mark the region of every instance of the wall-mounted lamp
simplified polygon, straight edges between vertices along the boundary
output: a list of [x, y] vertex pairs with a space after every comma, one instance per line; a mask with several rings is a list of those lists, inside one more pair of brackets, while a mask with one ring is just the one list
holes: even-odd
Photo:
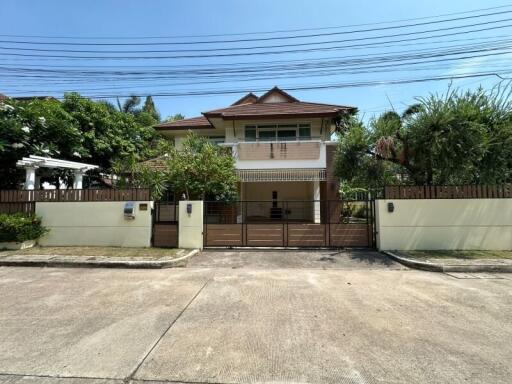
[[388, 212], [390, 212], [390, 213], [394, 212], [394, 206], [393, 202], [388, 202], [387, 205]]

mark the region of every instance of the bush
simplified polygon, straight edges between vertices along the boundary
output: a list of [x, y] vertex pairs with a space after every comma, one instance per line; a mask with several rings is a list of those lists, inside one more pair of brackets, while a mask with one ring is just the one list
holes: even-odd
[[0, 242], [21, 242], [29, 240], [36, 240], [49, 231], [46, 228], [42, 226], [40, 218], [34, 215], [26, 215], [18, 213], [19, 214], [0, 214]]

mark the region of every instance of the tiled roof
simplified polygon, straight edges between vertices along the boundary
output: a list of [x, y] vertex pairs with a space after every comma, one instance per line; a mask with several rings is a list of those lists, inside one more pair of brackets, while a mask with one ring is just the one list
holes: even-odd
[[258, 100], [258, 96], [257, 96], [251, 92], [250, 92], [238, 100], [231, 104], [233, 106], [237, 105], [253, 103], [257, 101]]
[[148, 160], [145, 161], [140, 163], [141, 164], [153, 170], [164, 170], [168, 169], [167, 160], [167, 155], [164, 155], [159, 157]]
[[258, 98], [252, 93], [247, 94], [229, 107], [203, 112], [203, 116], [166, 123], [159, 124], [154, 127], [158, 130], [172, 130], [203, 129], [214, 128], [207, 119], [215, 117], [230, 120], [254, 119], [275, 118], [283, 118], [334, 117], [342, 113], [357, 111], [355, 107], [350, 106], [304, 102], [300, 101], [277, 87], [274, 87]]
[[298, 101], [296, 102], [257, 103], [240, 105], [204, 112], [204, 115], [208, 117], [221, 117], [225, 119], [238, 119], [255, 118], [278, 117], [287, 117], [291, 116], [298, 117], [308, 117], [335, 116], [343, 112], [353, 111], [357, 108], [348, 106], [302, 102]]
[[186, 119], [178, 120], [171, 122], [166, 122], [153, 126], [158, 130], [179, 130], [184, 129], [182, 130], [193, 129], [203, 129], [214, 128], [207, 119], [207, 118], [203, 116], [198, 116], [200, 117], [195, 117]]
[[0, 100], [4, 100], [8, 99], [8, 96], [5, 95], [0, 93]]

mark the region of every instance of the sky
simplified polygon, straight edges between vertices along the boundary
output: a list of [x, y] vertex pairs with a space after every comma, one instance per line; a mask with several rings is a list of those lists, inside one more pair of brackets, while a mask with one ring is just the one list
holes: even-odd
[[[39, 1], [2, 1], [0, 11], [0, 93], [11, 95], [50, 95], [61, 97], [65, 91], [77, 91], [86, 96], [103, 97], [151, 94], [163, 118], [178, 113], [192, 117], [209, 110], [229, 105], [249, 90], [259, 94], [275, 85], [288, 91], [300, 100], [356, 106], [364, 120], [389, 109], [401, 111], [418, 97], [445, 92], [450, 83], [459, 88], [492, 87], [501, 80], [496, 76], [483, 74], [499, 72], [504, 79], [512, 74], [509, 66], [512, 18], [512, 5], [503, 1], [462, 0], [417, 2], [406, 0], [368, 1], [325, 0], [305, 1], [295, 0], [221, 1], [191, 0], [185, 1], [139, 0]], [[443, 80], [395, 84], [390, 83], [442, 76]], [[257, 75], [229, 72], [241, 67], [255, 71]], [[230, 94], [188, 95], [192, 92], [207, 92], [230, 92]], [[294, 65], [293, 70], [279, 69], [280, 65]], [[107, 71], [108, 75], [99, 73], [91, 75], [86, 71]], [[176, 53], [175, 50], [197, 50], [192, 53]], [[65, 50], [86, 50], [91, 52], [70, 53]], [[448, 77], [481, 75], [453, 80]], [[224, 53], [236, 55], [207, 57]], [[332, 65], [325, 70], [317, 65]], [[38, 70], [47, 70], [41, 78]], [[215, 77], [207, 72], [216, 69]], [[194, 56], [177, 59], [177, 55]], [[330, 49], [306, 50], [320, 47]], [[368, 64], [368, 57], [376, 61]], [[176, 71], [169, 78], [169, 70]], [[69, 75], [74, 70], [82, 73]], [[355, 83], [359, 87], [346, 87]]]

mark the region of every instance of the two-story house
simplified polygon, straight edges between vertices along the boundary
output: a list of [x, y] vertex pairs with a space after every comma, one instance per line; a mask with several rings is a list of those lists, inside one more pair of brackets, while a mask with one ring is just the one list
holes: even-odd
[[[317, 103], [301, 101], [278, 88], [274, 87], [260, 97], [250, 93], [227, 107], [204, 112], [200, 116], [157, 125], [155, 128], [163, 135], [173, 139], [178, 148], [189, 130], [205, 136], [220, 145], [231, 147], [240, 181], [239, 194], [239, 201], [262, 201], [262, 207], [251, 203], [248, 214], [249, 217], [268, 216], [269, 209], [263, 203], [284, 201], [310, 202], [296, 205], [295, 209], [288, 207], [286, 214], [288, 219], [306, 220], [315, 223], [320, 223], [321, 210], [319, 202], [323, 200], [334, 200], [338, 198], [338, 186], [334, 177], [332, 163], [336, 144], [331, 140], [335, 127], [335, 119], [341, 115], [355, 112], [356, 108], [348, 106]], [[277, 218], [282, 214], [277, 207], [273, 213]]]

